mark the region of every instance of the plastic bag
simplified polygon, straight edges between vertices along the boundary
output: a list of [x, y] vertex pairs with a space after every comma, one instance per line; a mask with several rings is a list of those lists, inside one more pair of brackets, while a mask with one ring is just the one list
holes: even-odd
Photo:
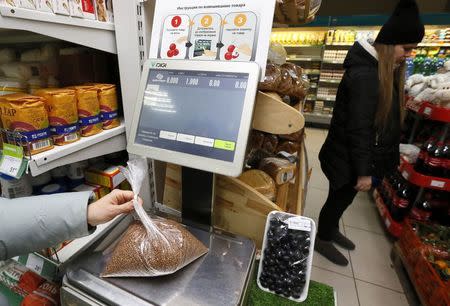
[[407, 157], [408, 162], [413, 164], [416, 163], [417, 160], [420, 152], [420, 148], [414, 145], [410, 144], [400, 144], [400, 150], [399, 148], [401, 155], [403, 155], [406, 159]]
[[137, 202], [137, 197], [144, 179], [147, 175], [147, 161], [142, 158], [128, 161], [128, 168], [121, 167], [121, 171], [128, 180], [131, 185], [135, 196], [133, 204], [140, 221], [136, 221], [131, 224], [115, 248], [102, 274], [102, 277], [150, 277], [171, 274], [187, 265], [208, 252], [208, 249], [195, 237], [180, 224], [171, 220], [160, 218], [150, 218], [147, 214], [142, 206]]

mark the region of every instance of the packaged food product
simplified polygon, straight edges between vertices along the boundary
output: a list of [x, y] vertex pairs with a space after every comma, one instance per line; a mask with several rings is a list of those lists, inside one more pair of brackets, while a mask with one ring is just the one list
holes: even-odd
[[282, 212], [273, 211], [268, 216], [266, 223], [263, 244], [257, 278], [257, 283], [260, 289], [267, 292], [281, 295], [296, 302], [303, 302], [307, 298], [312, 267], [316, 229], [315, 223], [312, 219]]
[[9, 263], [4, 266], [0, 268], [0, 282], [12, 291], [22, 296], [26, 296], [31, 293], [39, 287], [45, 280], [41, 277], [35, 273], [22, 266], [14, 261], [10, 261]]
[[95, 166], [90, 168], [86, 170], [85, 175], [86, 182], [93, 184], [97, 184], [112, 189], [116, 188], [117, 186], [125, 180], [125, 178], [123, 174], [120, 170], [118, 166], [104, 165]]
[[272, 134], [266, 134], [264, 140], [262, 147], [262, 149], [266, 150], [267, 152], [274, 153], [278, 145], [278, 143], [279, 141], [277, 136]]
[[94, 3], [94, 0], [81, 0], [83, 15], [84, 18], [87, 19], [95, 20], [96, 19], [96, 15]]
[[68, 165], [68, 173], [67, 171], [68, 182], [69, 188], [72, 189], [84, 183], [85, 181], [85, 172], [89, 165], [87, 161], [82, 161]]
[[33, 76], [33, 73], [30, 65], [24, 63], [16, 62], [10, 62], [8, 63], [0, 64], [0, 72], [4, 72], [2, 73], [8, 78], [18, 79], [20, 80], [25, 81], [29, 79]]
[[54, 0], [55, 6], [55, 13], [65, 15], [70, 15], [69, 0]]
[[98, 89], [98, 96], [100, 107], [100, 116], [102, 121], [103, 129], [106, 130], [116, 127], [120, 126], [120, 121], [118, 117], [118, 103], [116, 87], [114, 84], [91, 84]]
[[102, 274], [103, 277], [134, 277], [157, 276], [171, 274], [184, 267], [208, 252], [208, 248], [186, 229], [181, 225], [174, 221], [161, 218], [150, 218], [147, 214], [142, 206], [137, 201], [137, 196], [139, 193], [142, 182], [147, 175], [148, 164], [146, 159], [142, 158], [128, 162], [128, 168], [120, 168], [132, 186], [133, 191], [136, 196], [133, 204], [140, 221], [136, 221], [131, 224], [115, 248]]
[[252, 169], [258, 169], [260, 164], [262, 160], [268, 157], [272, 157], [275, 155], [274, 154], [262, 149], [255, 149], [251, 150], [246, 159], [246, 166], [250, 167]]
[[15, 93], [26, 93], [27, 89], [27, 84], [23, 81], [19, 79], [9, 78], [1, 78], [0, 76], [0, 96]]
[[[13, 49], [9, 48], [2, 48], [4, 49], [0, 49], [0, 64], [2, 64], [12, 62], [14, 61], [16, 57], [15, 52]], [[0, 2], [1, 4], [1, 0]]]
[[271, 157], [263, 160], [260, 165], [260, 169], [262, 170], [273, 178], [277, 185], [281, 185], [286, 183], [293, 179], [295, 174], [295, 164], [291, 163], [287, 160], [280, 158]]
[[41, 97], [24, 94], [12, 94], [0, 96], [0, 114], [3, 126], [7, 130], [19, 132], [30, 144], [30, 146], [25, 145], [24, 149], [26, 153], [36, 154], [53, 148], [53, 144], [50, 135], [49, 122], [47, 112], [45, 106], [45, 100]]
[[98, 200], [106, 195], [112, 191], [108, 188], [103, 186], [90, 184], [81, 184], [73, 189], [72, 191], [76, 192], [80, 192], [87, 191], [91, 192], [91, 195], [89, 199], [89, 203], [94, 202]]
[[36, 0], [20, 0], [19, 4], [19, 8], [20, 7], [28, 9], [36, 10], [37, 8]]
[[33, 188], [31, 184], [30, 178], [28, 175], [24, 175], [18, 180], [10, 178], [0, 177], [0, 181], [2, 194], [2, 197], [11, 199], [16, 198], [31, 196], [33, 191]]
[[238, 179], [250, 186], [273, 202], [274, 198], [275, 200], [276, 194], [276, 186], [274, 180], [267, 174], [263, 171], [259, 170], [250, 170], [243, 173]]
[[250, 135], [249, 146], [252, 149], [258, 149], [262, 148], [264, 141], [265, 136], [264, 133], [261, 132], [256, 130], [252, 130]]
[[78, 17], [83, 18], [83, 11], [82, 7], [81, 0], [69, 0], [69, 4], [71, 16], [74, 17]]
[[297, 143], [291, 141], [285, 140], [284, 140], [278, 144], [276, 151], [277, 153], [280, 152], [286, 152], [292, 154], [298, 153], [298, 152], [300, 149], [300, 145]]
[[100, 106], [98, 98], [97, 88], [93, 86], [89, 85], [85, 85], [79, 86], [70, 87], [71, 89], [75, 89], [76, 93], [80, 131], [82, 136], [91, 136], [100, 133], [102, 130], [102, 124], [100, 118]]
[[54, 0], [37, 0], [37, 9], [40, 11], [51, 13], [55, 13]]
[[80, 137], [78, 129], [78, 112], [76, 95], [74, 90], [70, 89], [43, 89], [36, 91], [36, 95], [46, 98], [46, 106], [49, 117], [50, 129], [52, 133], [53, 140], [56, 145], [63, 145], [78, 141]]
[[281, 70], [278, 65], [272, 64], [267, 64], [265, 74], [264, 80], [263, 81], [259, 83], [258, 88], [259, 90], [266, 91], [277, 91], [279, 86], [281, 82]]
[[21, 306], [59, 306], [59, 297], [60, 289], [58, 285], [48, 282], [42, 284], [22, 301]]
[[4, 6], [13, 7], [19, 7], [20, 1], [21, 0], [0, 0], [0, 4]]

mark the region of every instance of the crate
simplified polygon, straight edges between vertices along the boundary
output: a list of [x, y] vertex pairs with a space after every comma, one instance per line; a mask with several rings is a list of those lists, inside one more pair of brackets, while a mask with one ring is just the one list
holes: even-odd
[[416, 260], [414, 264], [414, 276], [417, 286], [416, 290], [420, 291], [420, 295], [426, 300], [428, 305], [437, 306], [446, 306], [450, 305], [450, 282], [444, 282], [440, 277], [432, 265], [427, 259], [431, 251], [429, 250], [423, 250], [420, 252], [420, 256], [416, 256]]

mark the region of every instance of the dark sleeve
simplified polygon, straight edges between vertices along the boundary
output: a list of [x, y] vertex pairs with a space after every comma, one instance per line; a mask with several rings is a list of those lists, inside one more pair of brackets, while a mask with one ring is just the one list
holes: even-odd
[[350, 153], [351, 162], [354, 172], [358, 176], [372, 176], [373, 150], [375, 139], [375, 118], [378, 102], [378, 85], [377, 83], [378, 77], [367, 75], [354, 75], [350, 82], [348, 108], [348, 118], [346, 126], [346, 133], [348, 137], [348, 142]]

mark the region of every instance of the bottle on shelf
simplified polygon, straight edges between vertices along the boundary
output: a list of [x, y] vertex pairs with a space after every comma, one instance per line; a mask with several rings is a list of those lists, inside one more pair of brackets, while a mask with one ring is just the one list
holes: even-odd
[[415, 187], [408, 183], [406, 180], [402, 179], [398, 185], [398, 189], [393, 198], [391, 208], [390, 207], [391, 216], [394, 220], [398, 222], [402, 222], [409, 212], [415, 196], [416, 194]]
[[431, 204], [431, 199], [432, 201], [433, 196], [431, 191], [425, 191], [425, 189], [421, 189], [418, 195], [410, 213], [410, 217], [416, 220], [426, 222], [430, 220], [433, 212]]
[[445, 164], [444, 152], [445, 142], [447, 137], [448, 131], [448, 126], [446, 126], [436, 142], [427, 150], [427, 155], [424, 161], [424, 174], [436, 177], [444, 177], [445, 172], [444, 168]]
[[450, 179], [450, 137], [448, 137], [445, 144], [443, 148], [443, 156], [444, 162], [443, 160], [444, 176], [445, 178]]

